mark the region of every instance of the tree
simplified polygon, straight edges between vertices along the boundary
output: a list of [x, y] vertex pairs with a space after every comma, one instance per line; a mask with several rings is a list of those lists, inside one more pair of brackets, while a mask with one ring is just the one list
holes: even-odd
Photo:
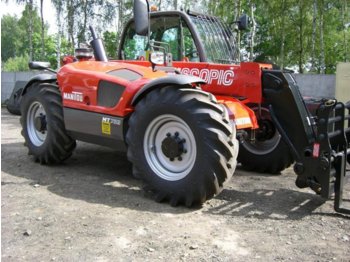
[[118, 38], [119, 38], [122, 32], [126, 21], [131, 18], [132, 14], [132, 9], [133, 1], [131, 0], [120, 0], [118, 6], [118, 17], [117, 32]]
[[22, 55], [20, 56], [12, 57], [7, 60], [4, 64], [3, 66], [3, 70], [6, 72], [24, 71], [28, 71], [29, 69], [28, 65], [29, 57], [28, 55]]
[[250, 11], [252, 24], [250, 34], [250, 46], [249, 44], [250, 52], [249, 58], [252, 62], [254, 58], [254, 42], [256, 30], [256, 22], [254, 17], [255, 9], [256, 9], [255, 5], [251, 2], [250, 3]]
[[[218, 17], [234, 29], [235, 23], [243, 13], [251, 13], [254, 6], [254, 20], [256, 20], [256, 30], [251, 30], [251, 33], [235, 31], [235, 39], [236, 49], [241, 51], [236, 60], [249, 60], [267, 61], [279, 64], [282, 67], [296, 68], [300, 72], [334, 73], [338, 61], [349, 61], [350, 57], [349, 51], [350, 27], [349, 0], [282, 0], [278, 1], [262, 0], [206, 0], [200, 1], [178, 0], [156, 0], [151, 3], [156, 3], [161, 10], [173, 10], [182, 7]], [[11, 57], [27, 55], [32, 59], [52, 60], [52, 55], [55, 54], [57, 67], [59, 65], [62, 54], [73, 54], [76, 47], [81, 43], [90, 42], [88, 26], [93, 25], [98, 35], [103, 36], [108, 56], [115, 57], [120, 37], [126, 21], [132, 16], [132, 0], [52, 0], [57, 13], [58, 32], [52, 36], [47, 35], [47, 27], [44, 23], [43, 17], [44, 1], [26, 0], [11, 0], [27, 4], [21, 18], [3, 16], [2, 21], [2, 62], [7, 61]], [[56, 43], [56, 53], [52, 48], [52, 43]], [[115, 26], [115, 33], [110, 30], [111, 26]], [[40, 4], [40, 16], [36, 8]]]
[[316, 39], [317, 21], [317, 0], [313, 0], [313, 6], [312, 23], [312, 40], [311, 46], [312, 44], [311, 51], [311, 67], [310, 71], [315, 71], [316, 65], [315, 57], [316, 49], [315, 51]]
[[108, 31], [105, 31], [103, 34], [103, 40], [106, 51], [108, 57], [115, 58], [116, 56], [117, 48], [116, 48], [118, 40], [117, 35], [117, 33]]
[[77, 6], [76, 0], [66, 0], [66, 7], [67, 13], [66, 17], [68, 33], [68, 39], [72, 47], [72, 48], [71, 52], [74, 53], [75, 43], [75, 20], [76, 16], [75, 14], [76, 4]]
[[44, 59], [45, 53], [45, 26], [43, 14], [43, 0], [40, 0], [40, 9], [41, 25], [41, 59]]
[[344, 56], [344, 61], [346, 62], [350, 61], [349, 51], [350, 31], [350, 20], [349, 7], [349, 3], [347, 0], [343, 0], [341, 9], [342, 11], [342, 18], [343, 36]]
[[[277, 1], [265, 1], [257, 3], [255, 14], [255, 18], [257, 26], [255, 50], [254, 50], [257, 61], [261, 61], [272, 62], [280, 65], [285, 64], [285, 54], [284, 50], [287, 48], [288, 42], [285, 38], [288, 38], [288, 32], [285, 32], [284, 28], [286, 27], [288, 22], [287, 18], [280, 14], [284, 12], [288, 12], [283, 10], [283, 4], [287, 5], [283, 2]], [[275, 14], [272, 17], [268, 16], [271, 13]], [[244, 42], [245, 47], [248, 43]]]
[[25, 11], [27, 14], [27, 29], [29, 44], [29, 57], [32, 62], [33, 59], [33, 50], [34, 52], [33, 43], [33, 28], [34, 24], [33, 19], [33, 15], [36, 11], [34, 7], [34, 0], [16, 0], [17, 3], [22, 3], [24, 2], [26, 4], [24, 13]]
[[61, 57], [61, 42], [63, 31], [62, 19], [62, 15], [64, 10], [64, 7], [63, 0], [52, 0], [52, 2], [56, 10], [57, 24], [58, 31], [56, 35], [56, 44], [57, 52], [56, 59], [56, 63], [57, 69], [60, 65]]
[[34, 7], [34, 0], [17, 0], [17, 3], [20, 3], [25, 1], [26, 4], [25, 11], [23, 11], [27, 13], [27, 23], [28, 21], [27, 27], [29, 43], [29, 58], [31, 62], [33, 59], [33, 54], [34, 50], [33, 43], [33, 34], [34, 30], [33, 27], [34, 25], [33, 16], [36, 11]]
[[36, 60], [40, 60], [41, 40], [40, 31], [41, 33], [41, 22], [36, 8], [33, 8], [32, 3], [26, 5], [25, 9], [23, 12], [21, 17], [18, 22], [19, 25], [26, 34], [21, 35], [20, 41], [22, 41], [22, 45], [20, 51], [21, 54], [29, 54], [30, 61]]
[[320, 32], [320, 73], [323, 74], [324, 74], [326, 69], [325, 60], [325, 55], [324, 36], [324, 1], [322, 0], [320, 0], [319, 8], [320, 10], [319, 24]]
[[37, 9], [33, 8], [27, 4], [24, 10], [20, 19], [14, 16], [4, 16], [2, 19], [2, 35], [1, 33], [2, 45], [1, 49], [2, 51], [2, 61], [5, 61], [11, 57], [20, 56], [27, 54], [30, 60], [40, 59], [40, 39], [38, 43], [36, 34], [40, 34], [40, 19], [37, 14]]
[[298, 70], [301, 74], [302, 72], [303, 74], [305, 65], [307, 48], [308, 36], [309, 35], [307, 31], [309, 27], [308, 11], [307, 8], [308, 8], [307, 1], [299, 0], [298, 1], [298, 7], [295, 11], [295, 18], [294, 23], [296, 26], [297, 30], [298, 48], [297, 52], [298, 56]]
[[21, 55], [20, 51], [21, 47], [21, 40], [20, 40], [23, 34], [22, 28], [18, 25], [18, 18], [15, 16], [6, 15], [2, 17], [1, 22], [1, 26], [2, 30], [1, 35], [1, 60], [2, 62], [6, 62], [9, 58]]
[[287, 5], [286, 0], [281, 0], [281, 28], [280, 32], [281, 38], [280, 50], [279, 59], [279, 64], [281, 68], [284, 68], [285, 48], [286, 28], [285, 29], [286, 19], [286, 12], [285, 12]]

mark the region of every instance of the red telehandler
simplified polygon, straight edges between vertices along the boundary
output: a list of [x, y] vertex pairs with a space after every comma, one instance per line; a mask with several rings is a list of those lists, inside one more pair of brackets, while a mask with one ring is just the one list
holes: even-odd
[[[93, 56], [89, 49], [79, 49], [76, 53], [76, 61], [62, 66], [55, 75], [41, 74], [31, 79], [23, 89], [21, 105], [23, 134], [30, 154], [42, 164], [58, 163], [68, 158], [73, 153], [76, 139], [127, 151], [128, 159], [132, 162], [134, 176], [140, 178], [154, 194], [157, 201], [169, 201], [171, 205], [183, 204], [187, 206], [198, 205], [218, 194], [235, 172], [237, 160], [247, 169], [264, 172], [277, 173], [294, 163], [294, 170], [297, 175], [296, 185], [301, 188], [309, 187], [324, 198], [329, 198], [335, 192], [335, 211], [350, 214], [342, 205], [343, 185], [346, 179], [346, 160], [349, 153], [349, 107], [333, 99], [313, 100], [311, 113], [303, 99], [291, 74], [282, 70], [274, 70], [270, 64], [248, 62], [236, 63], [238, 53], [233, 44], [233, 32], [216, 17], [183, 11], [150, 12], [148, 1], [134, 0], [134, 19], [128, 22], [122, 35], [118, 61], [108, 61], [102, 42], [91, 27]], [[31, 69], [49, 69], [49, 65], [42, 62], [30, 62]], [[240, 29], [246, 28], [248, 21], [247, 16], [242, 16], [238, 22]]]

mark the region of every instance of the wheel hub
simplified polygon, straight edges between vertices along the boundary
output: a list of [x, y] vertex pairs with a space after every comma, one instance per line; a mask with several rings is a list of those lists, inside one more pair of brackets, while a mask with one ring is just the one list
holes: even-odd
[[185, 139], [181, 139], [178, 132], [174, 132], [176, 133], [173, 135], [171, 133], [167, 133], [166, 138], [162, 141], [162, 145], [161, 147], [163, 154], [167, 157], [172, 161], [176, 158], [181, 161], [181, 155], [186, 152], [185, 147], [184, 149], [184, 144], [186, 141]]
[[259, 127], [259, 128], [256, 135], [257, 140], [262, 141], [272, 139], [275, 134], [276, 130], [274, 125], [271, 121], [271, 120], [266, 119], [262, 119], [258, 121]]
[[271, 153], [279, 144], [281, 137], [272, 120], [270, 116], [269, 109], [262, 107], [261, 109], [257, 108], [253, 108], [254, 112], [259, 116], [258, 123], [259, 125], [259, 129], [255, 131], [255, 136], [250, 141], [249, 137], [242, 139], [242, 146], [251, 153], [255, 155], [265, 155]]
[[187, 176], [191, 171], [196, 161], [197, 155], [197, 150], [196, 141], [191, 129], [183, 119], [175, 115], [169, 114], [164, 114], [156, 117], [149, 123], [144, 135], [144, 152], [147, 162], [151, 168], [159, 177], [168, 181], [177, 181]]
[[40, 114], [40, 115], [36, 117], [35, 116], [34, 122], [34, 126], [37, 131], [44, 133], [46, 130], [47, 123], [46, 120], [46, 116], [41, 113]]

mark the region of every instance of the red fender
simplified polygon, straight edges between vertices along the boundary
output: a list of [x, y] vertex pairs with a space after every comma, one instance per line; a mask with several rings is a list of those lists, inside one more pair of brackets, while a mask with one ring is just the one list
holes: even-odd
[[239, 100], [232, 97], [224, 96], [216, 96], [217, 99], [219, 103], [223, 104], [228, 110], [229, 114], [229, 118], [235, 123], [237, 129], [245, 129], [247, 128], [256, 129], [259, 127], [257, 121], [254, 111], [244, 104], [244, 102], [240, 101]]

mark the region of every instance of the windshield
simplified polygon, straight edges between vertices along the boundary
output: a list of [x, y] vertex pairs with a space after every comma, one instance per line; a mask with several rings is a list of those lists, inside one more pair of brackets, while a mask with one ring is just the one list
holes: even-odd
[[218, 19], [213, 17], [203, 16], [190, 16], [190, 17], [196, 28], [200, 36], [202, 42], [209, 62], [228, 64], [236, 62], [238, 53], [234, 45], [234, 37], [230, 28]]

